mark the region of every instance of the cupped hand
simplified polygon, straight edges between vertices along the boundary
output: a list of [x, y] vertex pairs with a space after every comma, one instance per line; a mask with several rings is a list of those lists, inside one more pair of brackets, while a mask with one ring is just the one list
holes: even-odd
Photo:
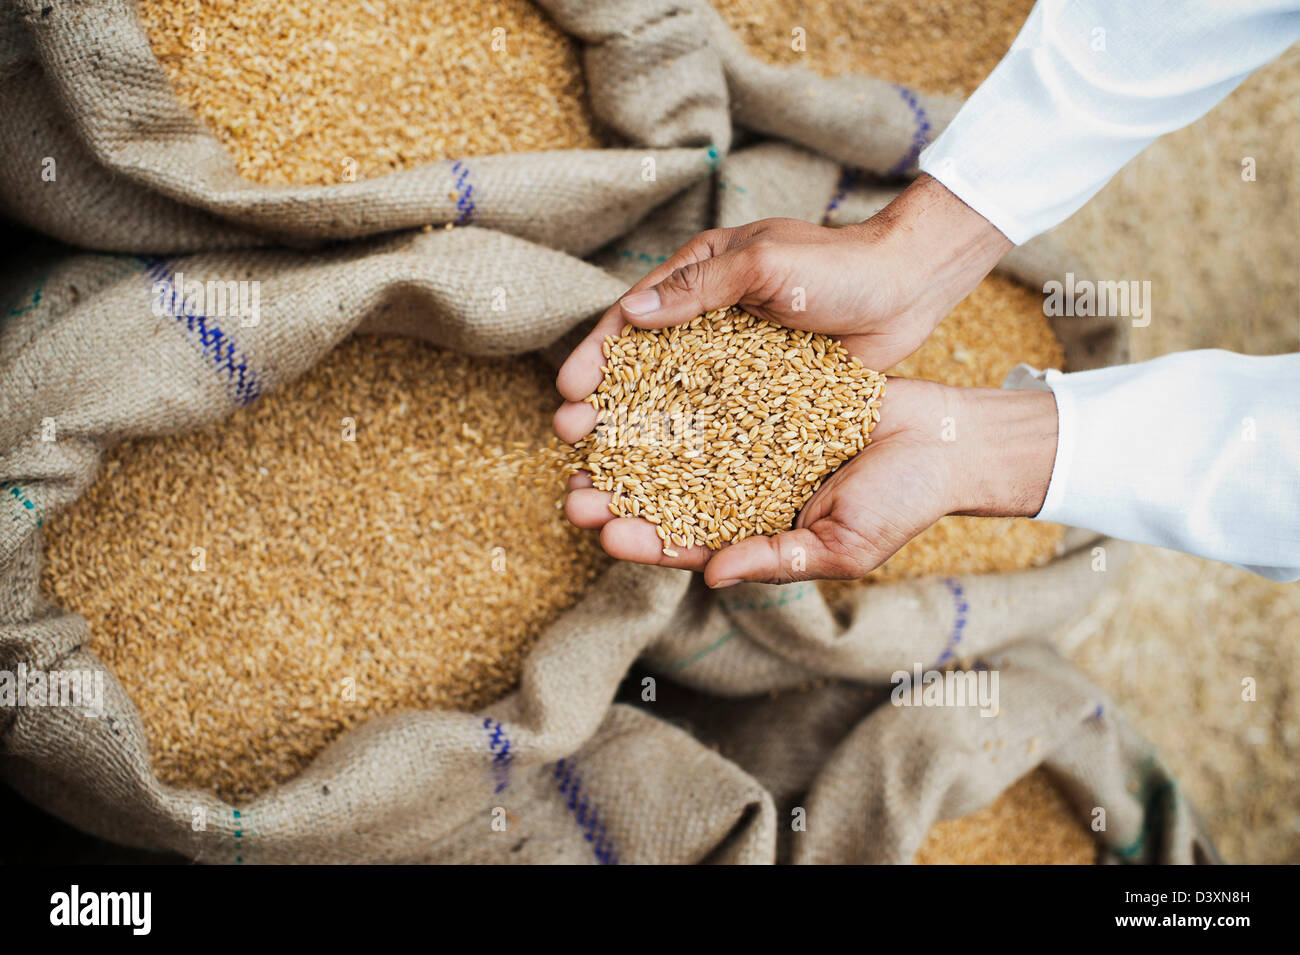
[[679, 548], [676, 557], [665, 555], [653, 525], [641, 519], [615, 517], [609, 510], [610, 494], [594, 489], [585, 474], [574, 475], [565, 504], [566, 515], [578, 526], [599, 531], [603, 548], [613, 557], [636, 562], [703, 571], [710, 587], [723, 587], [743, 581], [782, 583], [799, 580], [857, 578], [878, 567], [914, 536], [948, 513], [962, 513], [995, 516], [1032, 516], [1041, 508], [1055, 459], [1056, 409], [1052, 393], [953, 388], [921, 380], [889, 379], [879, 423], [867, 448], [829, 477], [803, 508], [793, 529], [770, 537], [752, 537], [713, 552], [702, 546]]
[[[867, 366], [884, 371], [917, 349], [945, 314], [973, 289], [1012, 245], [1000, 232], [936, 181], [923, 175], [882, 212], [860, 225], [831, 229], [791, 219], [772, 219], [699, 234], [641, 280], [606, 313], [560, 369], [556, 385], [567, 402], [555, 413], [554, 428], [561, 439], [575, 444], [595, 428], [597, 411], [585, 401], [602, 381], [603, 341], [629, 324], [651, 329], [685, 323], [701, 313], [734, 304], [780, 325], [832, 335]], [[801, 512], [793, 530], [770, 537], [751, 538], [711, 553], [701, 545], [666, 556], [653, 525], [640, 519], [615, 517], [609, 510], [610, 496], [593, 488], [588, 475], [574, 475], [565, 506], [568, 517], [579, 526], [599, 530], [605, 551], [619, 559], [705, 571], [706, 581], [715, 588], [744, 580], [773, 582], [861, 576], [878, 566], [914, 536], [946, 513], [1033, 514], [1041, 507], [1055, 454], [1056, 416], [1052, 395], [954, 389], [931, 382], [891, 379], [871, 445], [825, 481]]]

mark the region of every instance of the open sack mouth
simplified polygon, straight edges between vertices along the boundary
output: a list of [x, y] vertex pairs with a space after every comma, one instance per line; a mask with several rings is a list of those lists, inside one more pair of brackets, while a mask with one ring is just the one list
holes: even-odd
[[347, 339], [303, 377], [217, 425], [179, 435], [125, 442], [109, 452], [98, 480], [74, 506], [45, 526], [45, 587], [56, 602], [90, 621], [90, 647], [123, 683], [141, 713], [157, 775], [171, 785], [208, 789], [239, 804], [291, 778], [344, 729], [384, 713], [426, 709], [477, 710], [515, 689], [526, 654], [548, 623], [575, 602], [607, 563], [594, 540], [565, 522], [557, 506], [563, 490], [562, 454], [549, 432], [550, 372], [537, 358], [473, 359], [408, 339], [365, 336]]

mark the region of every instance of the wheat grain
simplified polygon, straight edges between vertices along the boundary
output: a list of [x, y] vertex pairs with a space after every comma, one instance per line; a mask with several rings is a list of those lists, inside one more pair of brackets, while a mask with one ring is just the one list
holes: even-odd
[[326, 184], [368, 178], [438, 160], [528, 150], [600, 147], [586, 103], [585, 83], [575, 43], [527, 0], [406, 0], [138, 0], [138, 10], [151, 46], [180, 100], [211, 128], [244, 177], [264, 183]]
[[[209, 788], [239, 803], [292, 776], [341, 731], [378, 714], [415, 709], [476, 709], [508, 693], [518, 681], [524, 659], [544, 626], [575, 601], [606, 563], [595, 542], [564, 521], [556, 506], [562, 493], [564, 454], [548, 429], [554, 392], [548, 371], [530, 359], [484, 360], [444, 352], [411, 340], [365, 337], [345, 342], [302, 378], [214, 427], [171, 437], [127, 442], [109, 453], [99, 479], [70, 510], [46, 522], [44, 588], [55, 601], [90, 621], [91, 647], [123, 684], [141, 713], [156, 772], [165, 782]], [[194, 547], [203, 547], [205, 569], [194, 571]], [[355, 440], [347, 440], [345, 418], [355, 426]]]
[[604, 377], [593, 396], [597, 428], [576, 446], [570, 468], [590, 472], [594, 488], [612, 493], [610, 511], [619, 516], [640, 517], [655, 525], [665, 554], [676, 556], [678, 549], [700, 545], [713, 549], [754, 535], [769, 535], [790, 528], [802, 507], [830, 473], [868, 444], [885, 388], [885, 378], [849, 356], [841, 344], [823, 335], [785, 328], [731, 307], [712, 311], [680, 326], [662, 330], [628, 329], [604, 343]]

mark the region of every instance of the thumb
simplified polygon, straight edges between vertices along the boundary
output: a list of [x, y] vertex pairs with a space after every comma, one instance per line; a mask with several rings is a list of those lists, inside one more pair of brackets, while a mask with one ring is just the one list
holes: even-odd
[[[807, 528], [799, 528], [769, 537], [752, 537], [721, 549], [709, 561], [705, 568], [705, 581], [710, 587], [719, 588], [742, 582], [783, 583], [819, 579], [830, 579], [862, 576], [879, 563], [870, 544], [859, 538], [855, 546], [850, 542], [846, 548], [844, 538], [850, 533], [831, 519], [825, 518]], [[827, 540], [839, 543], [833, 548], [828, 545]]]
[[619, 303], [623, 317], [630, 324], [643, 328], [661, 328], [684, 323], [705, 312], [739, 303], [752, 290], [755, 274], [748, 255], [741, 252], [731, 252], [682, 265], [656, 284], [625, 296]]

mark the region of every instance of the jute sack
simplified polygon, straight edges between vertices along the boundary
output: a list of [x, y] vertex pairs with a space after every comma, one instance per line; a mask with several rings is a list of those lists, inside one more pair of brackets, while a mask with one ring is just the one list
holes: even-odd
[[[541, 5], [581, 43], [593, 113], [628, 149], [504, 155], [431, 164], [374, 179], [328, 186], [270, 186], [242, 180], [217, 140], [176, 100], [138, 22], [132, 0], [16, 0], [0, 17], [0, 147], [7, 159], [0, 171], [0, 200], [15, 220], [71, 243], [108, 251], [170, 253], [360, 237], [431, 223], [476, 223], [582, 256], [615, 239], [653, 208], [703, 176], [730, 145], [732, 120], [836, 154], [880, 173], [914, 171], [918, 137], [948, 120], [958, 104], [951, 98], [902, 96], [893, 85], [866, 78], [827, 80], [806, 74], [806, 82], [821, 98], [810, 101], [791, 90], [783, 72], [749, 57], [705, 0], [626, 2], [614, 0], [546, 0]], [[51, 160], [57, 178], [42, 180]]]
[[940, 707], [894, 705], [891, 685], [836, 683], [733, 701], [671, 685], [662, 686], [653, 712], [690, 732], [747, 771], [772, 795], [776, 806], [778, 862], [909, 864], [934, 822], [964, 816], [988, 804], [1016, 780], [1038, 766], [1045, 767], [1066, 796], [1081, 825], [1093, 831], [1101, 862], [1182, 864], [1220, 861], [1202, 823], [1154, 752], [1104, 694], [1045, 643], [1024, 642], [973, 661], [999, 673], [997, 716], [986, 717], [974, 706]]
[[[621, 131], [656, 145], [713, 142], [697, 149], [496, 157], [469, 219], [492, 227], [378, 238], [313, 255], [284, 251], [213, 252], [164, 260], [89, 255], [52, 263], [17, 286], [0, 339], [0, 458], [5, 518], [0, 524], [0, 651], [6, 666], [96, 666], [83, 620], [42, 602], [38, 592], [40, 520], [72, 500], [92, 479], [103, 449], [121, 439], [196, 427], [226, 415], [303, 372], [352, 330], [408, 334], [473, 353], [563, 352], [564, 333], [600, 311], [653, 258], [724, 213], [731, 195], [815, 195], [818, 181], [802, 173], [817, 158], [793, 145], [726, 156], [728, 89], [708, 86], [721, 75], [753, 101], [734, 74], [777, 80], [714, 46], [712, 13], [690, 4], [667, 18], [657, 4], [549, 4], [557, 18], [584, 38], [594, 100], [607, 115], [626, 108]], [[951, 582], [921, 581], [876, 588], [841, 632], [814, 591], [747, 586], [719, 601], [683, 572], [619, 566], [541, 637], [517, 693], [480, 714], [424, 713], [379, 719], [343, 736], [297, 779], [236, 810], [205, 794], [163, 787], [151, 770], [138, 716], [113, 679], [104, 714], [92, 718], [54, 707], [3, 714], [4, 775], [21, 791], [75, 824], [131, 844], [165, 847], [210, 860], [309, 861], [519, 859], [516, 841], [480, 839], [499, 809], [540, 833], [578, 826], [577, 851], [555, 857], [602, 861], [770, 860], [774, 844], [770, 796], [740, 770], [699, 750], [678, 731], [608, 710], [617, 682], [640, 652], [671, 671], [683, 654], [702, 663], [689, 677], [714, 693], [753, 693], [826, 672], [879, 681], [891, 662], [933, 648], [941, 660], [959, 613]], [[173, 113], [155, 64], [138, 62], [139, 33], [122, 4], [81, 7], [77, 18], [24, 5], [26, 45], [7, 37], [4, 77], [54, 88], [84, 175], [28, 204], [30, 188], [5, 189], [17, 214], [53, 235], [156, 251], [265, 241], [364, 235], [442, 216], [466, 223], [463, 210], [438, 205], [445, 181], [418, 189], [410, 179], [447, 175], [431, 168], [342, 188], [278, 189], [223, 178], [230, 164], [215, 151], [198, 163], [186, 151], [207, 135]], [[967, 582], [972, 619], [963, 654], [1045, 632], [1099, 589], [1105, 576], [1086, 569], [1079, 553], [1039, 571]], [[916, 109], [891, 86], [865, 81], [823, 84], [824, 99], [770, 114], [788, 117], [787, 139], [806, 141], [807, 128], [833, 130], [847, 108], [864, 117], [858, 139], [881, 173], [915, 160]], [[155, 282], [182, 270], [188, 278], [252, 279], [262, 283], [262, 322], [245, 330], [208, 315], [155, 315]], [[670, 53], [686, 59], [655, 101], [669, 120], [637, 130], [647, 108], [638, 75], [654, 76]], [[686, 764], [709, 809], [683, 798], [670, 766]], [[1122, 356], [1122, 331], [1109, 327], [1094, 352]], [[94, 197], [121, 187], [127, 198], [92, 215]], [[59, 442], [39, 442], [39, 425], [47, 416], [58, 422]], [[116, 215], [115, 238], [85, 231]], [[605, 245], [595, 267], [570, 255]], [[148, 105], [123, 124], [122, 103]], [[655, 178], [643, 177], [645, 156], [657, 159]], [[840, 196], [823, 194], [821, 218]], [[622, 170], [590, 181], [595, 167]]]
[[[748, 777], [680, 732], [640, 714], [608, 708], [618, 683], [647, 640], [656, 636], [686, 590], [683, 576], [626, 566], [612, 568], [582, 603], [547, 630], [527, 664], [519, 692], [480, 713], [429, 712], [376, 720], [338, 740], [298, 778], [245, 806], [229, 806], [207, 793], [165, 786], [154, 776], [138, 712], [109, 672], [102, 713], [79, 707], [6, 707], [0, 710], [3, 777], [27, 797], [82, 828], [128, 844], [167, 848], [204, 861], [704, 861], [768, 861], [773, 847], [770, 799]], [[0, 525], [0, 669], [103, 672], [84, 619], [48, 604], [39, 593], [41, 525], [92, 480], [103, 448], [125, 437], [175, 431], [226, 415], [308, 368], [351, 330], [417, 333], [436, 344], [478, 352], [523, 351], [547, 342], [617, 293], [618, 283], [589, 265], [499, 233], [468, 229], [411, 234], [315, 255], [262, 251], [191, 256], [166, 262], [125, 256], [77, 255], [54, 263], [4, 300], [9, 319], [0, 332], [0, 433], [4, 518]], [[262, 282], [262, 321], [249, 329], [215, 316], [156, 314], [154, 284], [172, 268], [194, 275], [255, 276]], [[474, 303], [487, 276], [529, 292], [527, 308], [502, 313]], [[57, 421], [58, 441], [39, 441], [40, 422]]]

